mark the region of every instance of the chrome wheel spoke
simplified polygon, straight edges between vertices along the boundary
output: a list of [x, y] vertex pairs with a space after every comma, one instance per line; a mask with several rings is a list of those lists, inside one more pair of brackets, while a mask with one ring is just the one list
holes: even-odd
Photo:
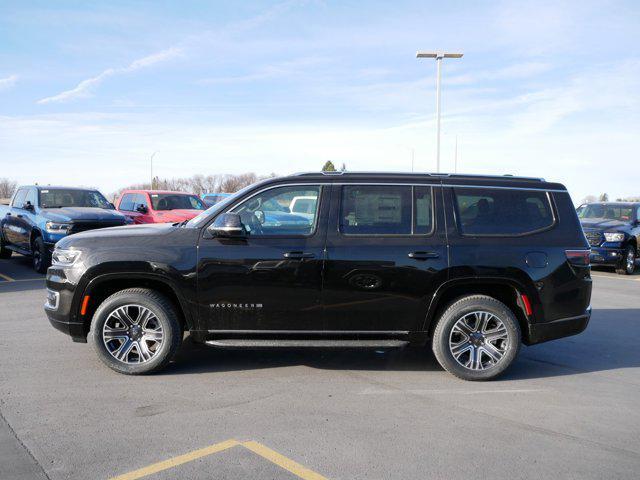
[[499, 317], [488, 311], [476, 311], [464, 315], [457, 320], [452, 327], [449, 338], [449, 351], [457, 363], [467, 369], [477, 371], [491, 368], [500, 363], [505, 354], [509, 340], [509, 335], [506, 325]]
[[164, 333], [161, 323], [153, 312], [144, 306], [131, 304], [115, 308], [109, 315], [102, 328], [102, 337], [104, 345], [108, 351], [114, 358], [123, 363], [130, 364], [149, 362], [161, 349]]

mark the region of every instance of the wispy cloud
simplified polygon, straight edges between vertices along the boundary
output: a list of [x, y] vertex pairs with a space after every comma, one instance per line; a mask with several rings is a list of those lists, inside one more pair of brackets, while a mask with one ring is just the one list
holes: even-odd
[[172, 47], [135, 60], [125, 67], [115, 68], [109, 68], [95, 76], [81, 81], [75, 88], [64, 91], [56, 95], [41, 99], [36, 103], [43, 104], [65, 102], [70, 100], [89, 97], [93, 88], [100, 84], [106, 79], [117, 75], [130, 73], [142, 69], [170, 60], [180, 55], [182, 51], [182, 48]]
[[7, 90], [13, 87], [16, 83], [18, 79], [18, 75], [11, 75], [8, 77], [4, 78], [0, 78], [0, 91]]

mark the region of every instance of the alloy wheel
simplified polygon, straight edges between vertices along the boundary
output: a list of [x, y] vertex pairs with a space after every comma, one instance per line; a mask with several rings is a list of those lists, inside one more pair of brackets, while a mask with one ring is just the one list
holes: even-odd
[[102, 338], [105, 346], [111, 355], [120, 362], [128, 364], [136, 364], [148, 362], [159, 352], [164, 338], [163, 328], [157, 316], [149, 309], [141, 305], [129, 304], [117, 308], [109, 314], [102, 329]]
[[635, 268], [635, 253], [633, 249], [631, 248], [630, 247], [627, 253], [626, 264], [626, 268], [628, 273], [631, 274], [634, 272]]
[[507, 328], [501, 319], [492, 313], [485, 311], [475, 311], [464, 315], [456, 321], [449, 336], [449, 348], [452, 355], [458, 364], [470, 370], [485, 370], [493, 367], [498, 364], [506, 353], [509, 343]]

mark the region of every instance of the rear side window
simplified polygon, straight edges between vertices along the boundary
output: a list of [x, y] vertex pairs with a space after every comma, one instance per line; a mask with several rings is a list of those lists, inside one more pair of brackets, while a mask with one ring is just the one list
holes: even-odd
[[387, 185], [365, 186], [343, 186], [340, 216], [340, 232], [347, 235], [398, 235], [427, 234], [432, 232], [433, 228], [432, 195], [430, 187], [420, 187]]
[[127, 193], [128, 194], [124, 194], [120, 203], [119, 207], [121, 210], [130, 211], [134, 211], [134, 200], [136, 195], [135, 194]]
[[543, 191], [532, 191], [511, 189], [471, 188], [454, 188], [454, 195], [456, 203], [458, 224], [461, 234], [474, 235], [522, 235], [536, 232], [551, 227], [554, 223], [554, 217], [548, 194]]

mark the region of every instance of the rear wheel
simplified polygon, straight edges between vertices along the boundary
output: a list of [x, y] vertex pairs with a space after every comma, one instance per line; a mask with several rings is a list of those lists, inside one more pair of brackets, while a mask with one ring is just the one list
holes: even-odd
[[616, 267], [616, 273], [623, 275], [631, 275], [635, 272], [636, 255], [636, 251], [633, 245], [629, 245], [626, 250], [624, 258], [618, 267]]
[[37, 273], [46, 273], [51, 261], [50, 255], [42, 238], [43, 237], [37, 236], [32, 244], [33, 267]]
[[182, 331], [174, 305], [166, 297], [155, 291], [149, 289], [135, 288], [120, 291], [110, 296], [99, 306], [94, 315], [89, 335], [100, 360], [110, 368], [120, 373], [133, 375], [149, 373], [160, 370], [171, 361], [182, 341]]
[[12, 251], [5, 247], [4, 241], [3, 240], [1, 236], [0, 237], [0, 259], [7, 259], [11, 257], [12, 255]]
[[518, 322], [513, 313], [505, 304], [491, 297], [482, 295], [473, 295], [459, 299], [448, 307], [439, 319], [433, 335], [433, 351], [440, 365], [448, 371], [461, 379], [475, 381], [492, 379], [503, 373], [515, 359], [520, 348], [521, 334]]

